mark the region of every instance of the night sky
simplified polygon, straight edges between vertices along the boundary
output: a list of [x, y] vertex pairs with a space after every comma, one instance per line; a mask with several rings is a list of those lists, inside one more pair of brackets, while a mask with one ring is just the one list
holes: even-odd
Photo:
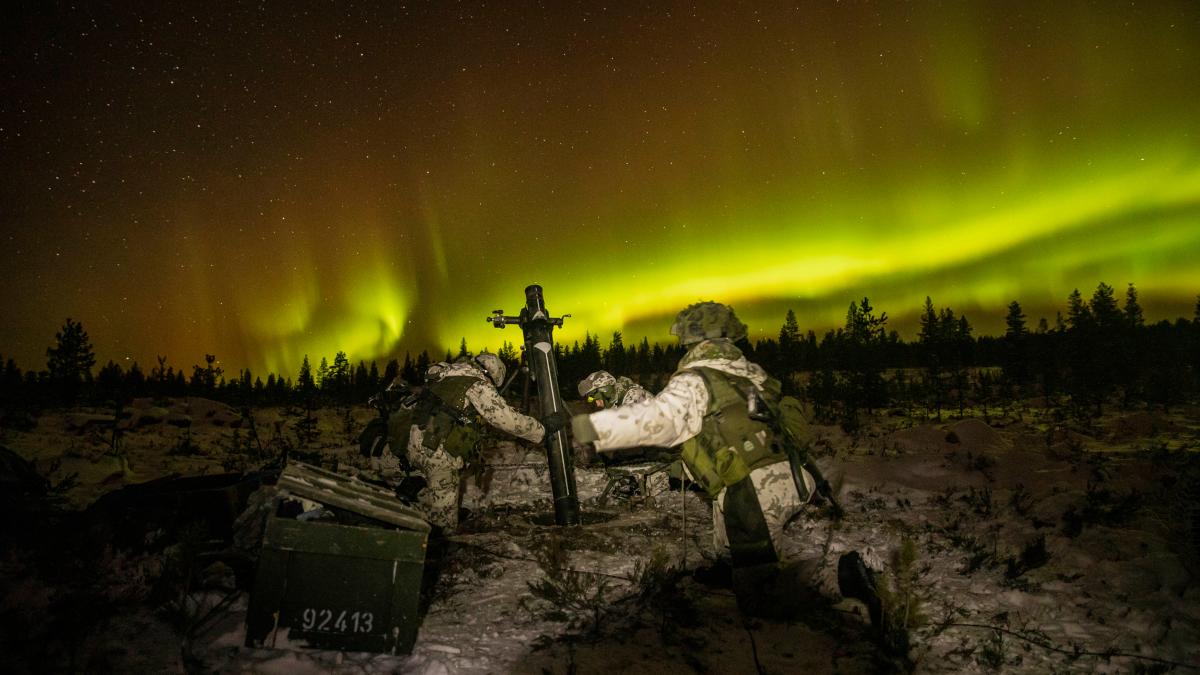
[[227, 368], [295, 372], [305, 353], [315, 361], [345, 349], [352, 361], [457, 346], [463, 336], [474, 351], [520, 337], [484, 323], [493, 308], [516, 312], [528, 283], [541, 283], [552, 313], [571, 313], [560, 339], [623, 330], [627, 341], [663, 339], [676, 310], [701, 298], [729, 302], [758, 336], [776, 335], [788, 308], [817, 332], [842, 323], [849, 301], [867, 295], [907, 337], [926, 295], [967, 315], [979, 332], [998, 332], [1006, 303], [1019, 299], [1033, 323], [1063, 307], [1070, 290], [1135, 282], [1150, 320], [1193, 315], [1200, 274], [1200, 3], [1186, 2], [772, 3], [424, 3], [28, 2], [0, 11], [0, 353], [36, 370], [66, 316], [84, 322], [100, 359], [152, 366], [158, 353], [186, 369], [213, 352]]

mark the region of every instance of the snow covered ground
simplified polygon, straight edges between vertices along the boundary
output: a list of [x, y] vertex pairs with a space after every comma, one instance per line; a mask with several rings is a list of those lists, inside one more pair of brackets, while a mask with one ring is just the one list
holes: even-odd
[[[711, 516], [698, 493], [668, 490], [663, 478], [650, 480], [651, 499], [596, 501], [608, 481], [602, 467], [579, 467], [576, 476], [588, 524], [566, 529], [537, 524], [551, 508], [541, 451], [503, 442], [489, 456], [490, 469], [469, 486], [464, 503], [472, 515], [444, 547], [430, 549], [439, 570], [411, 656], [252, 649], [242, 646], [247, 598], [219, 568], [189, 592], [183, 626], [157, 611], [122, 611], [86, 630], [81, 664], [107, 644], [109, 662], [232, 672], [566, 673], [571, 672], [875, 672], [912, 669], [930, 673], [1164, 672], [1200, 667], [1200, 626], [1196, 526], [1200, 411], [1192, 407], [1172, 413], [1115, 413], [1086, 428], [1027, 415], [1023, 421], [968, 419], [914, 425], [900, 418], [880, 418], [857, 440], [833, 428], [820, 428], [820, 463], [838, 489], [845, 516], [837, 521], [816, 505], [787, 527], [786, 553], [811, 575], [810, 608], [790, 622], [744, 618], [728, 586], [694, 573], [712, 564]], [[172, 465], [218, 472], [238, 449], [230, 419], [189, 430], [197, 452], [169, 455], [181, 432], [165, 422], [132, 425], [119, 458], [88, 438], [90, 421], [43, 418], [33, 432], [7, 432], [1, 442], [59, 478], [68, 462], [85, 479], [73, 489], [79, 502], [127, 483], [163, 475]], [[893, 594], [892, 605], [909, 649], [893, 636], [881, 647], [864, 622], [860, 604], [837, 596], [836, 559], [847, 550], [859, 550]], [[362, 468], [355, 449], [338, 436], [347, 414], [322, 410], [323, 442], [308, 450], [348, 474]], [[4, 610], [12, 613], [11, 599], [22, 582], [9, 580]], [[182, 649], [162, 648], [174, 637]], [[908, 561], [897, 558], [907, 541]]]

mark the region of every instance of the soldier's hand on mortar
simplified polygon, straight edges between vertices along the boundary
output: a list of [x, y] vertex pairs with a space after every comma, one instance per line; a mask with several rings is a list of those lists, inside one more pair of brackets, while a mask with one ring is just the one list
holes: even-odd
[[588, 415], [575, 415], [571, 420], [573, 438], [580, 444], [585, 444], [594, 443], [598, 438], [597, 432]]
[[546, 436], [553, 434], [565, 427], [568, 421], [567, 415], [561, 411], [556, 411], [548, 414], [540, 420], [544, 428]]

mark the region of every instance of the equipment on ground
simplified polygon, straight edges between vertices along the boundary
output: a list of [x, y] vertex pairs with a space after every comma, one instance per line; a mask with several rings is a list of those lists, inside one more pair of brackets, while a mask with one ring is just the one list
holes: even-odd
[[277, 485], [282, 497], [279, 507], [268, 519], [247, 616], [246, 646], [294, 649], [306, 648], [396, 654], [409, 654], [417, 636], [419, 601], [430, 525], [418, 512], [398, 502], [389, 491], [309, 465], [291, 461], [283, 471]]

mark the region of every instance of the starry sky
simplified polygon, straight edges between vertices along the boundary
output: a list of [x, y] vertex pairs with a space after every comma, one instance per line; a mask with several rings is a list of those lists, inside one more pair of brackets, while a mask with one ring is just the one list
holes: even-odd
[[1062, 308], [1071, 289], [1136, 283], [1149, 319], [1191, 317], [1200, 285], [1200, 3], [1162, 2], [967, 2], [635, 3], [27, 2], [0, 11], [0, 353], [36, 370], [66, 316], [84, 322], [100, 360], [189, 367], [214, 353], [226, 368], [294, 372], [305, 353], [315, 361], [344, 349], [353, 361], [456, 346], [464, 336], [473, 351], [520, 337], [484, 323], [493, 308], [516, 313], [528, 283], [541, 283], [551, 313], [570, 313], [560, 340], [624, 330], [626, 342], [663, 339], [677, 309], [703, 298], [731, 303], [758, 338], [776, 335], [788, 308], [817, 333], [842, 322], [849, 302], [865, 295], [908, 337], [926, 295], [972, 320], [978, 332], [999, 332], [1006, 303], [1018, 299], [1033, 322]]

